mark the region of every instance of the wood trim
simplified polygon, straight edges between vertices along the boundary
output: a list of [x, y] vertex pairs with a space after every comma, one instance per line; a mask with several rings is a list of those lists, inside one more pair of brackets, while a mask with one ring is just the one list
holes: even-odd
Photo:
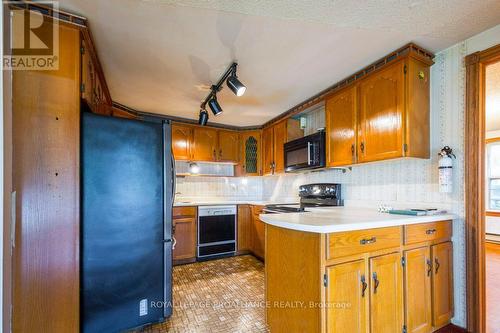
[[500, 137], [494, 137], [496, 138], [491, 138], [485, 139], [485, 144], [494, 143], [494, 142], [498, 142], [500, 141]]
[[496, 61], [500, 60], [500, 44], [488, 49], [465, 57], [466, 71], [465, 147], [465, 199], [466, 239], [467, 292], [466, 296], [467, 306], [467, 328], [469, 332], [484, 333], [486, 324], [485, 279], [485, 256], [484, 252], [485, 216], [484, 202], [485, 198], [483, 189], [485, 178], [484, 164], [485, 160], [484, 152], [485, 148], [485, 102], [485, 66]]
[[485, 214], [485, 216], [500, 217], [500, 211], [486, 211]]

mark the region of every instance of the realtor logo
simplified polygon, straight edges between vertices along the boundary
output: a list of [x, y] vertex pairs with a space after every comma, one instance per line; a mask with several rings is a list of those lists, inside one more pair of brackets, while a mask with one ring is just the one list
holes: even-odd
[[5, 68], [15, 70], [57, 70], [59, 66], [58, 60], [59, 46], [59, 27], [58, 20], [49, 16], [50, 13], [58, 14], [58, 3], [54, 1], [36, 1], [37, 7], [29, 6], [29, 2], [11, 1], [3, 1], [5, 8], [10, 8], [10, 45], [7, 45], [8, 49], [4, 56], [3, 63]]

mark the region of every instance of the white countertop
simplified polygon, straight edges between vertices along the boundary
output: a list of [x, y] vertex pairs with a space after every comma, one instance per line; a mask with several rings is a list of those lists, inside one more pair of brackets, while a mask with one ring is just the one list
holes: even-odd
[[446, 220], [452, 220], [456, 218], [453, 214], [445, 214], [430, 216], [417, 216], [397, 215], [378, 212], [375, 208], [333, 207], [328, 207], [324, 208], [306, 208], [309, 212], [297, 213], [261, 214], [260, 219], [266, 223], [275, 226], [294, 230], [319, 233], [327, 233], [368, 229], [431, 222]]
[[196, 199], [184, 200], [180, 199], [174, 202], [174, 207], [193, 206], [203, 206], [226, 205], [238, 205], [242, 204], [253, 205], [260, 205], [281, 204], [295, 204], [298, 202], [290, 201], [273, 201], [239, 200], [215, 199], [216, 200], [210, 199]]

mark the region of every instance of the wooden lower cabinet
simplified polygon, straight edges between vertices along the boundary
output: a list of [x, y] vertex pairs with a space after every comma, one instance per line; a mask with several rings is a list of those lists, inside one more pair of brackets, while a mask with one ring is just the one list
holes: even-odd
[[[451, 232], [443, 232], [451, 229], [451, 221], [441, 221], [428, 224], [372, 229], [325, 234], [298, 231], [266, 225], [265, 239], [266, 299], [269, 305], [266, 309], [266, 320], [272, 332], [295, 331], [311, 332], [388, 333], [430, 333], [438, 330], [449, 323], [453, 315], [452, 253]], [[282, 308], [282, 302], [301, 302], [303, 308]], [[308, 318], [307, 323], [296, 318]], [[297, 247], [302, 255], [297, 257]], [[347, 245], [353, 251], [345, 251]], [[311, 279], [318, 284], [310, 284]]]
[[430, 254], [430, 248], [427, 246], [409, 250], [404, 252], [405, 264], [404, 274], [406, 302], [405, 312], [406, 320], [407, 333], [423, 333], [430, 332], [432, 327], [431, 289], [432, 264]]
[[368, 324], [367, 312], [369, 305], [368, 275], [366, 268], [365, 260], [354, 261], [331, 266], [327, 268], [327, 279], [331, 286], [343, 286], [340, 288], [327, 288], [326, 293], [326, 301], [328, 305], [326, 312], [326, 324], [327, 332], [335, 333], [354, 332], [367, 332]]
[[247, 205], [238, 205], [237, 220], [237, 253], [247, 252], [251, 251], [253, 246], [253, 234], [252, 230], [253, 226], [253, 220], [251, 206]]
[[431, 246], [431, 251], [433, 268], [432, 279], [432, 297], [433, 323], [434, 327], [439, 327], [443, 326], [449, 322], [453, 315], [454, 310], [453, 299], [453, 280], [452, 257], [452, 242], [446, 242]]
[[253, 237], [252, 238], [252, 251], [254, 255], [264, 260], [265, 252], [265, 224], [260, 220], [259, 216], [262, 212], [262, 206], [252, 206], [252, 221], [253, 225], [252, 230]]
[[369, 311], [370, 315], [370, 332], [398, 333], [402, 332], [403, 324], [403, 280], [402, 273], [401, 254], [398, 252], [375, 257], [369, 258], [370, 276], [370, 306]]
[[173, 263], [178, 264], [192, 262], [196, 260], [197, 230], [197, 207], [174, 207], [173, 214], [173, 236], [175, 240], [175, 245], [173, 251]]

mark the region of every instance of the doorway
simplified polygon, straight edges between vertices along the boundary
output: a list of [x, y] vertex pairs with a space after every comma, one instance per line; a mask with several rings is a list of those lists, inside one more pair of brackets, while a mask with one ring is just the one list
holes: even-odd
[[[465, 172], [466, 241], [467, 247], [467, 328], [469, 332], [484, 333], [496, 333], [499, 325], [494, 315], [500, 311], [495, 306], [500, 306], [500, 289], [496, 289], [499, 285], [493, 276], [500, 274], [500, 251], [497, 252], [496, 236], [500, 231], [496, 220], [500, 221], [500, 114], [499, 118], [499, 132], [496, 131], [492, 112], [487, 113], [487, 107], [491, 107], [491, 96], [487, 100], [487, 90], [492, 88], [491, 83], [487, 85], [488, 79], [492, 78], [497, 66], [500, 67], [500, 44], [483, 51], [474, 53], [466, 57], [466, 87]], [[497, 180], [497, 166], [499, 171]]]
[[485, 178], [484, 182], [485, 204], [485, 275], [486, 281], [485, 285], [486, 305], [486, 333], [500, 333], [500, 318], [498, 315], [500, 312], [500, 280], [496, 277], [500, 276], [500, 60], [485, 67], [485, 156]]

